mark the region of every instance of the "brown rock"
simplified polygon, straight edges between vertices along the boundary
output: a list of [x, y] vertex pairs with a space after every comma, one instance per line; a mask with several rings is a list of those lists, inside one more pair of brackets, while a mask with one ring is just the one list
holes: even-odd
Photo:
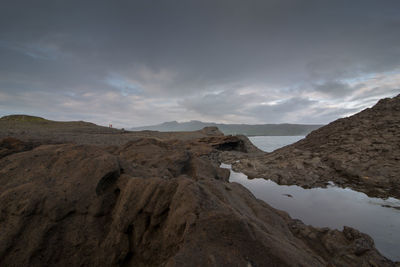
[[380, 266], [394, 266], [394, 264], [380, 255], [364, 235], [352, 230], [340, 231], [314, 228], [292, 219], [284, 212], [276, 210], [253, 196], [249, 191], [239, 184], [226, 182], [227, 172], [219, 168], [215, 155], [228, 144], [237, 142], [231, 137], [189, 140], [189, 141], [146, 139], [135, 140], [121, 147], [100, 148], [95, 146], [66, 144], [56, 145], [43, 145], [24, 152], [11, 154], [0, 159], [0, 266], [9, 266], [207, 266], [328, 266], [363, 266], [372, 262]]

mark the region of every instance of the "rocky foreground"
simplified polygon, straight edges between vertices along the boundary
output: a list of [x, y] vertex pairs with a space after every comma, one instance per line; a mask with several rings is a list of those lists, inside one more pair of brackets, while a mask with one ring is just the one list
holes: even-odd
[[[290, 185], [295, 184], [306, 188], [317, 187], [325, 187], [330, 180], [341, 187], [349, 187], [375, 197], [394, 197], [400, 199], [400, 96], [380, 100], [375, 106], [350, 117], [337, 120], [311, 133], [303, 140], [270, 153], [255, 154], [251, 157], [232, 155], [225, 155], [224, 159], [233, 163], [233, 168], [246, 174], [250, 177], [256, 177], [270, 179], [280, 184]], [[234, 161], [240, 159], [239, 163]]]
[[[342, 231], [311, 227], [289, 217], [287, 213], [274, 209], [262, 201], [255, 198], [246, 188], [236, 183], [229, 183], [229, 170], [219, 168], [221, 155], [225, 153], [256, 155], [262, 154], [243, 137], [222, 136], [216, 129], [212, 128], [197, 132], [162, 136], [158, 133], [121, 133], [80, 123], [55, 126], [48, 122], [46, 132], [34, 122], [16, 122], [9, 119], [3, 121], [3, 125], [15, 125], [10, 129], [0, 129], [0, 134], [12, 130], [18, 138], [6, 137], [0, 141], [0, 266], [349, 266], [399, 266], [384, 257], [375, 249], [373, 240], [369, 236], [347, 227]], [[58, 134], [63, 127], [69, 129], [70, 136]]]

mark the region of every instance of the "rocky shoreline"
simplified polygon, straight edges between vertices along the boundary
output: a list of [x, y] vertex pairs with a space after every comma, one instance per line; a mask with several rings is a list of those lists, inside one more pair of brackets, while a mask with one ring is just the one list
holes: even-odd
[[270, 179], [280, 184], [289, 185], [298, 185], [305, 188], [324, 187], [331, 181], [342, 187], [349, 187], [357, 191], [364, 192], [369, 196], [383, 198], [392, 197], [400, 199], [400, 95], [391, 99], [380, 100], [375, 106], [350, 117], [337, 120], [311, 133], [304, 139], [294, 144], [282, 148], [270, 153], [254, 153], [250, 156], [225, 153], [220, 158], [233, 165], [233, 169], [244, 173], [251, 178], [263, 178]]
[[247, 163], [262, 164], [263, 157], [271, 157], [252, 146], [247, 138], [239, 136], [224, 136], [216, 128], [209, 128], [202, 131], [182, 133], [134, 132], [122, 132], [84, 123], [54, 124], [50, 122], [45, 126], [31, 122], [27, 124], [0, 120], [0, 192], [0, 266], [7, 266], [94, 266], [318, 266], [400, 266], [381, 255], [375, 248], [373, 240], [369, 236], [347, 226], [341, 231], [304, 225], [301, 221], [293, 219], [285, 212], [274, 209], [264, 202], [255, 198], [246, 188], [236, 183], [229, 183], [229, 170], [220, 168], [221, 159], [228, 161], [240, 160], [235, 166], [249, 172], [250, 168]]

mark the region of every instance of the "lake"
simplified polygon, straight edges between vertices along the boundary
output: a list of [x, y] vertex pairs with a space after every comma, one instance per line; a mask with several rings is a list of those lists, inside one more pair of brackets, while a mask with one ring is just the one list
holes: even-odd
[[[288, 212], [292, 218], [301, 219], [304, 223], [319, 227], [328, 227], [342, 230], [344, 226], [350, 226], [370, 235], [374, 239], [376, 247], [384, 256], [396, 261], [400, 261], [400, 200], [394, 198], [382, 199], [369, 197], [365, 194], [348, 188], [341, 188], [336, 186], [332, 183], [328, 188], [320, 188], [304, 189], [296, 185], [289, 186], [279, 185], [270, 180], [262, 179], [248, 179], [246, 175], [231, 170], [230, 182], [236, 182], [241, 184], [247, 188], [258, 198], [263, 200], [273, 207]], [[304, 137], [287, 137], [268, 136], [264, 137], [251, 137], [250, 140], [261, 149], [268, 152], [272, 151], [282, 146], [298, 141]], [[230, 165], [222, 164], [221, 167], [230, 169]]]

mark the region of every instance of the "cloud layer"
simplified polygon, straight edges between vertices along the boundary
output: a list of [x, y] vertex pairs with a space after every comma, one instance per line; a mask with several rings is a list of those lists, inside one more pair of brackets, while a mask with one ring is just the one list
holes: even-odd
[[156, 123], [168, 120], [200, 120], [241, 123], [268, 123], [283, 122], [326, 123], [340, 117], [349, 115], [371, 105], [379, 99], [400, 93], [400, 16], [400, 2], [375, 0], [337, 1], [260, 0], [246, 1], [233, 0], [201, 1], [94, 1], [15, 1], [4, 1], [0, 10], [0, 115], [15, 113], [26, 113], [64, 120], [88, 120], [105, 125], [109, 123], [122, 127]]

